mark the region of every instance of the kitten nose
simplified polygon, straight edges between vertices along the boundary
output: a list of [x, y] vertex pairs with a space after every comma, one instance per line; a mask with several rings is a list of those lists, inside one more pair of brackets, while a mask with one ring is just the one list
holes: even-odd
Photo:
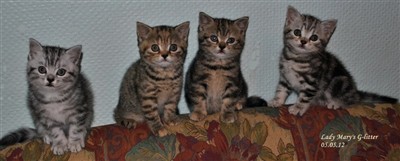
[[222, 44], [220, 45], [219, 46], [220, 50], [223, 50], [226, 46]]
[[303, 45], [307, 43], [307, 41], [305, 40], [301, 40], [301, 44]]
[[50, 84], [51, 83], [55, 80], [53, 77], [48, 77], [47, 80]]
[[161, 55], [165, 60], [168, 56], [168, 54], [165, 54]]

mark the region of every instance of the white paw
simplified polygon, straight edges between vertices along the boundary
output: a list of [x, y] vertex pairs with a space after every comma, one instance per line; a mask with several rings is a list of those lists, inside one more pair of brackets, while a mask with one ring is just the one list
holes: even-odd
[[330, 102], [327, 104], [327, 108], [329, 109], [333, 109], [336, 110], [342, 107], [341, 106], [341, 105], [335, 102]]
[[46, 136], [43, 136], [43, 139], [44, 143], [49, 144], [51, 144], [51, 140], [49, 136], [48, 135], [44, 135]]
[[299, 109], [296, 105], [292, 105], [288, 107], [288, 112], [293, 115], [296, 115], [300, 113], [300, 107]]
[[83, 147], [84, 149], [84, 144], [81, 143], [83, 142], [77, 141], [76, 141], [72, 143], [68, 143], [68, 148], [71, 152], [76, 153], [82, 150]]
[[65, 145], [52, 145], [51, 149], [55, 155], [62, 155], [66, 152], [68, 151], [68, 147]]
[[294, 115], [298, 115], [302, 116], [308, 109], [309, 108], [308, 106], [304, 107], [300, 106], [296, 104], [289, 106], [289, 110], [288, 108], [289, 113]]
[[276, 107], [274, 108], [279, 107], [283, 105], [283, 102], [275, 99], [273, 99], [267, 102], [269, 107]]

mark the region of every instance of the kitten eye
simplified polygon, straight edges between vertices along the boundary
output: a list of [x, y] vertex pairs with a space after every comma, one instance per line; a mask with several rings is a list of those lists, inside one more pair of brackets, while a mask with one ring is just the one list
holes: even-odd
[[235, 39], [233, 38], [228, 38], [226, 42], [226, 43], [233, 44], [235, 41]]
[[60, 69], [58, 69], [56, 74], [59, 76], [64, 76], [66, 74], [66, 70], [62, 68]]
[[177, 50], [178, 49], [176, 44], [171, 44], [169, 48], [170, 49], [168, 50], [173, 52]]
[[151, 47], [151, 50], [154, 52], [158, 52], [160, 50], [158, 45], [157, 44], [153, 44]]
[[214, 35], [212, 35], [211, 34], [210, 39], [212, 42], [217, 42], [218, 41], [218, 37]]
[[318, 40], [318, 36], [316, 35], [312, 35], [310, 38], [311, 41], [317, 41]]
[[301, 30], [297, 29], [296, 28], [293, 32], [295, 36], [301, 36]]
[[46, 68], [43, 66], [39, 66], [38, 68], [38, 72], [41, 74], [46, 74], [47, 72]]

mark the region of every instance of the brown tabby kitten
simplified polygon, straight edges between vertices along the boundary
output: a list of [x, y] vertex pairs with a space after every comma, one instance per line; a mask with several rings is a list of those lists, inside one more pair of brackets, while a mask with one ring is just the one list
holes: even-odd
[[276, 91], [275, 98], [271, 101], [269, 105], [275, 107], [283, 105], [289, 94], [293, 91], [298, 93], [298, 98], [295, 104], [289, 107], [289, 112], [294, 115], [303, 115], [312, 104], [317, 104], [326, 106], [330, 109], [335, 109], [347, 107], [349, 105], [362, 102], [379, 103], [387, 102], [388, 103], [396, 103], [397, 99], [365, 92], [359, 91], [352, 77], [341, 62], [333, 55], [325, 50], [326, 47], [336, 27], [337, 20], [334, 19], [322, 21], [313, 16], [299, 13], [295, 8], [288, 6], [286, 21], [284, 28], [284, 48], [281, 55], [279, 64], [280, 74], [280, 79]]
[[165, 26], [159, 26], [151, 27], [143, 23], [137, 22], [137, 28], [138, 44], [140, 56], [139, 60], [132, 64], [125, 74], [121, 85], [119, 101], [114, 113], [114, 117], [117, 123], [129, 128], [134, 128], [139, 123], [146, 121], [153, 133], [159, 136], [165, 136], [167, 132], [163, 125], [163, 122], [167, 124], [174, 124], [177, 118], [176, 113], [178, 103], [180, 98], [183, 81], [183, 66], [187, 52], [189, 28], [189, 22], [185, 22], [175, 27]]
[[185, 85], [185, 97], [190, 110], [191, 110], [190, 119], [196, 121], [202, 120], [209, 114], [221, 112], [221, 121], [231, 123], [237, 119], [235, 109], [240, 109], [245, 106], [248, 93], [247, 85], [242, 75], [240, 67], [240, 58], [245, 42], [245, 37], [249, 19], [248, 17], [243, 17], [236, 20], [232, 20], [221, 18], [213, 18], [200, 11], [199, 18], [198, 36], [199, 42], [199, 49], [187, 73]]

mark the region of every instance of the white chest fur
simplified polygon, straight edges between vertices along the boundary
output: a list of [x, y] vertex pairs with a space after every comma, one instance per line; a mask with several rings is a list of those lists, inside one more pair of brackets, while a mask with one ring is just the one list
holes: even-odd
[[73, 110], [65, 110], [67, 109], [71, 109], [71, 106], [68, 105], [64, 103], [51, 103], [53, 104], [49, 104], [43, 105], [44, 111], [43, 115], [48, 118], [56, 121], [62, 123], [66, 124], [69, 121], [67, 120], [70, 115], [72, 111]]

